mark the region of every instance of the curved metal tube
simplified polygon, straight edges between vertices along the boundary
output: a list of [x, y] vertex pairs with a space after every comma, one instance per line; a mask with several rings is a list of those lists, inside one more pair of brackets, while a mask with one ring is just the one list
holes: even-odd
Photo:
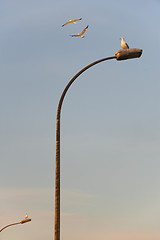
[[19, 222], [15, 223], [14, 223], [7, 225], [1, 229], [0, 228], [0, 232], [6, 228], [10, 226], [11, 226], [19, 224], [23, 224], [32, 220], [29, 218], [25, 219], [24, 219]]
[[18, 223], [15, 223], [7, 225], [1, 229], [0, 228], [0, 232], [6, 228], [13, 225], [21, 224], [21, 222], [16, 222]]
[[58, 107], [57, 110], [56, 130], [56, 180], [55, 185], [56, 183], [55, 190], [55, 240], [60, 240], [60, 121], [61, 109], [64, 98], [68, 90], [71, 85], [77, 78], [79, 76], [85, 71], [91, 67], [99, 63], [107, 60], [114, 59], [117, 57], [115, 56], [112, 57], [104, 58], [94, 62], [90, 64], [85, 67], [74, 76], [67, 85], [64, 90], [59, 101]]

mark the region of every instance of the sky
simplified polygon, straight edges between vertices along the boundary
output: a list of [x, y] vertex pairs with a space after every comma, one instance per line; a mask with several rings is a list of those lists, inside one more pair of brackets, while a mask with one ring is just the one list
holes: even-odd
[[[85, 0], [78, 1], [74, 0], [0, 0], [0, 109], [1, 113], [0, 124], [0, 192], [0, 229], [8, 224], [22, 220], [26, 214], [33, 220], [23, 225], [19, 225], [8, 228], [0, 233], [0, 240], [41, 240], [54, 238], [54, 198], [55, 176], [55, 147], [56, 113], [59, 100], [63, 90], [74, 75], [87, 65], [102, 58], [114, 56], [116, 51], [120, 49], [120, 37], [124, 37], [130, 48], [137, 48], [144, 49], [141, 58], [122, 61], [111, 60], [99, 64], [89, 69], [78, 78], [68, 91], [63, 104], [61, 118], [61, 240], [95, 240], [99, 239], [104, 240], [160, 240], [160, 193], [159, 188], [160, 176], [159, 172], [160, 166], [159, 158], [160, 154], [160, 112], [159, 108], [160, 96], [160, 70], [159, 66], [160, 38], [159, 24], [160, 20], [160, 0], [101, 0], [97, 1]], [[82, 17], [82, 21], [62, 28], [62, 24], [71, 19]], [[89, 24], [84, 38], [73, 38], [69, 35], [80, 32]]]

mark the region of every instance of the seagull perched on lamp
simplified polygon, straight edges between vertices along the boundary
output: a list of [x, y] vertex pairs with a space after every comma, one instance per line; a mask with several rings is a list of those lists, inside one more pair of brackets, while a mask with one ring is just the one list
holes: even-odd
[[79, 21], [83, 19], [81, 18], [78, 19], [70, 20], [61, 26], [63, 27], [71, 23], [77, 24], [77, 21]]
[[82, 32], [77, 34], [71, 35], [73, 37], [79, 37], [84, 38], [86, 36], [82, 35], [86, 32], [87, 28], [88, 30], [89, 24]]
[[124, 49], [129, 49], [129, 48], [128, 44], [124, 41], [124, 38], [120, 38], [121, 40], [121, 47]]

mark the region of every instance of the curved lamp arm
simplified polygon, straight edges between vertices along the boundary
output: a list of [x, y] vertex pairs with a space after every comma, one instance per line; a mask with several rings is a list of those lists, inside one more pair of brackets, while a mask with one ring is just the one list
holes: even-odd
[[31, 219], [29, 218], [25, 219], [20, 221], [21, 222], [14, 223], [7, 225], [1, 229], [0, 228], [0, 232], [6, 228], [11, 226], [25, 223], [31, 221]]
[[69, 88], [72, 84], [77, 78], [79, 76], [85, 71], [91, 67], [99, 63], [104, 61], [113, 59], [120, 60], [125, 60], [131, 58], [137, 58], [141, 56], [143, 50], [134, 48], [132, 49], [124, 49], [118, 50], [115, 54], [115, 56], [104, 58], [96, 61], [90, 64], [85, 67], [74, 76], [67, 85], [64, 90], [59, 101], [58, 107], [57, 110], [56, 129], [56, 168], [55, 187], [55, 238], [53, 239], [57, 240], [60, 240], [60, 119], [62, 104], [65, 96]]

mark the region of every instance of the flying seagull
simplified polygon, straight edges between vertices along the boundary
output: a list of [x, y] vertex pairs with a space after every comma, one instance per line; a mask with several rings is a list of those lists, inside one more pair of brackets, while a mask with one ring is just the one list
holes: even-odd
[[71, 23], [77, 24], [77, 21], [79, 21], [83, 19], [81, 18], [78, 19], [70, 20], [64, 24], [63, 23], [62, 27], [67, 25]]
[[89, 24], [82, 32], [74, 35], [70, 35], [73, 37], [79, 37], [84, 38], [86, 36], [82, 35], [86, 32], [87, 28], [88, 30]]
[[129, 49], [129, 48], [128, 44], [124, 41], [124, 38], [120, 38], [121, 40], [121, 47], [124, 49]]

